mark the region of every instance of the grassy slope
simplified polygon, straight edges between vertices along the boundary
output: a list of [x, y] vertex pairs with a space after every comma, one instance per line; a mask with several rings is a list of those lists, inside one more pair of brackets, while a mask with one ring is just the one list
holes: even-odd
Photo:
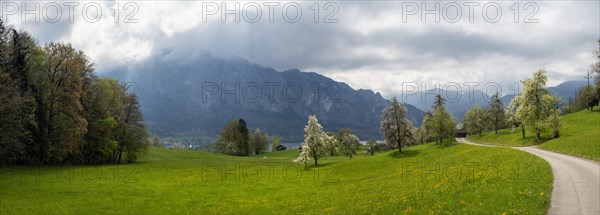
[[[411, 213], [421, 214], [432, 213], [487, 214], [491, 213], [528, 214], [543, 214], [549, 206], [552, 177], [549, 165], [540, 158], [512, 149], [479, 147], [462, 145], [443, 146], [425, 145], [408, 148], [403, 155], [393, 151], [372, 156], [360, 155], [351, 160], [344, 157], [331, 157], [323, 160], [321, 167], [304, 170], [290, 162], [297, 154], [297, 150], [269, 153], [256, 157], [233, 157], [199, 152], [152, 149], [148, 157], [139, 163], [119, 166], [69, 167], [48, 167], [0, 168], [0, 214], [24, 213], [29, 214], [62, 213], [77, 214], [151, 214], [228, 213], [245, 214], [282, 213], [385, 213]], [[221, 174], [216, 167], [224, 167], [228, 170]]]
[[589, 111], [582, 111], [573, 114], [565, 115], [562, 119], [562, 124], [561, 137], [559, 138], [550, 140], [539, 146], [539, 148], [551, 151], [574, 155], [600, 161], [600, 111], [591, 112]]
[[[600, 160], [600, 111], [591, 112], [586, 110], [561, 116], [561, 137], [554, 139], [550, 139], [550, 133], [543, 133], [542, 137], [543, 141], [539, 148], [562, 153], [580, 156], [596, 160]], [[469, 136], [468, 139], [474, 142], [497, 145], [512, 146], [528, 146], [536, 144], [534, 131], [527, 131], [525, 140], [522, 138], [520, 129], [504, 129], [499, 131], [497, 135], [492, 132], [485, 132], [482, 136], [476, 135]]]
[[[520, 129], [502, 129], [498, 130], [498, 134], [495, 134], [495, 132], [486, 132], [481, 135], [476, 134], [468, 136], [467, 139], [474, 142], [485, 144], [497, 145], [508, 146], [528, 146], [537, 145], [534, 131], [526, 130], [526, 138], [522, 138], [522, 134]], [[549, 133], [542, 133], [541, 137], [542, 141], [546, 141], [551, 138]]]

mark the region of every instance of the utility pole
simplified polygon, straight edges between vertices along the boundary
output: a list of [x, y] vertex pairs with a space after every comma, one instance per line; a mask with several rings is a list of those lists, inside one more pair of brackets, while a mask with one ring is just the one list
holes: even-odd
[[586, 76], [583, 77], [587, 79], [587, 85], [590, 86], [590, 79], [592, 79], [593, 78], [591, 72], [592, 71], [588, 71]]

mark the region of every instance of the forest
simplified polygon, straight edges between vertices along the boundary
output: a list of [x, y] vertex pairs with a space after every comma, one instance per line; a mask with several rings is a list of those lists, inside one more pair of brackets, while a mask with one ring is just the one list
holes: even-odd
[[74, 48], [68, 43], [48, 43], [40, 46], [31, 34], [25, 31], [20, 31], [6, 25], [0, 19], [0, 164], [17, 165], [70, 164], [117, 164], [124, 161], [133, 162], [146, 152], [149, 145], [147, 131], [136, 95], [132, 91], [130, 85], [121, 83], [117, 79], [99, 77], [95, 74], [93, 61], [84, 52]]

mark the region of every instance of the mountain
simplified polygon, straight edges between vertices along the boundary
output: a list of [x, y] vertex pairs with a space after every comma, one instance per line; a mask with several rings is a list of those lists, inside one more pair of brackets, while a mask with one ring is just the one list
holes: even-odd
[[434, 89], [411, 94], [401, 95], [397, 96], [400, 101], [410, 104], [422, 110], [426, 111], [432, 109], [433, 103], [435, 101], [435, 97], [438, 93], [442, 95], [446, 100], [446, 108], [455, 118], [462, 119], [470, 107], [476, 104], [480, 106], [486, 106], [488, 102], [489, 96], [485, 95], [482, 91], [478, 90], [474, 90], [472, 96], [467, 92], [463, 92], [451, 90]]
[[[151, 133], [156, 133], [162, 136], [194, 136], [209, 137], [207, 141], [215, 138], [223, 127], [232, 119], [241, 118], [245, 119], [250, 129], [259, 128], [263, 131], [282, 137], [284, 142], [302, 142], [304, 134], [303, 130], [309, 115], [316, 115], [326, 131], [336, 131], [345, 127], [352, 129], [361, 139], [375, 138], [380, 140], [380, 115], [389, 102], [378, 93], [368, 90], [355, 90], [346, 84], [312, 72], [303, 72], [297, 69], [281, 72], [240, 59], [219, 58], [208, 55], [203, 55], [191, 61], [183, 61], [171, 60], [159, 57], [135, 68], [126, 75], [117, 72], [111, 76], [118, 76], [135, 85], [145, 119]], [[407, 105], [409, 118], [415, 125], [419, 126], [425, 113], [411, 105]]]

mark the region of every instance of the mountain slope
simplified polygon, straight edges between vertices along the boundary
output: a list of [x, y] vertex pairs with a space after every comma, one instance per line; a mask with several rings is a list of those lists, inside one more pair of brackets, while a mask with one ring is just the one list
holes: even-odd
[[446, 99], [446, 109], [455, 117], [461, 120], [471, 106], [476, 104], [480, 106], [487, 106], [489, 98], [481, 91], [477, 90], [473, 91], [473, 94], [470, 96], [468, 92], [462, 93], [458, 91], [450, 90], [445, 90], [439, 89], [437, 90], [431, 90], [420, 92], [414, 94], [400, 95], [398, 97], [400, 101], [405, 102], [414, 106], [422, 110], [426, 111], [431, 109], [435, 100], [435, 96], [439, 93]]
[[[326, 131], [335, 131], [344, 127], [351, 128], [361, 139], [382, 138], [379, 129], [381, 112], [390, 102], [371, 90], [355, 90], [346, 84], [339, 82], [318, 74], [292, 70], [281, 72], [239, 59], [225, 59], [204, 55], [192, 61], [181, 62], [159, 58], [137, 68], [124, 79], [136, 84], [143, 112], [151, 132], [164, 136], [194, 136], [215, 137], [228, 121], [237, 118], [244, 118], [251, 129], [258, 127], [263, 131], [283, 137], [285, 142], [300, 142], [303, 138], [303, 129], [309, 115], [316, 115]], [[418, 126], [422, 120], [424, 113], [411, 105], [407, 105], [410, 120]]]

